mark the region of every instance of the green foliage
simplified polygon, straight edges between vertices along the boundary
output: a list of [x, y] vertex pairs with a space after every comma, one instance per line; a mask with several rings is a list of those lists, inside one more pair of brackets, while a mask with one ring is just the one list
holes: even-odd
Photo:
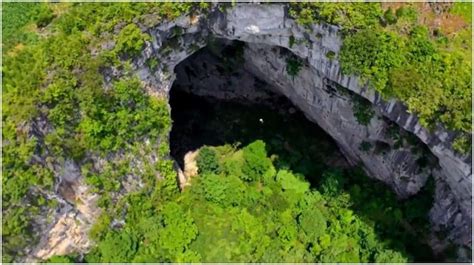
[[123, 147], [127, 142], [131, 142], [145, 136], [154, 138], [160, 135], [160, 133], [170, 126], [170, 120], [168, 114], [168, 108], [165, 101], [152, 98], [146, 95], [137, 78], [132, 79], [123, 79], [115, 83], [112, 92], [109, 96], [111, 100], [102, 106], [109, 111], [105, 113], [99, 109], [95, 111], [81, 121], [78, 128], [81, 133], [88, 148], [102, 150], [117, 150]]
[[293, 77], [293, 78], [298, 74], [301, 69], [303, 65], [301, 59], [294, 57], [288, 57], [286, 61], [287, 65], [286, 70], [289, 76]]
[[457, 137], [453, 142], [452, 145], [453, 150], [454, 150], [462, 154], [470, 154], [472, 145], [470, 136], [463, 136], [465, 135]]
[[353, 112], [355, 117], [359, 124], [368, 126], [375, 112], [372, 108], [372, 106], [370, 102], [369, 102], [364, 99], [356, 98], [354, 96], [353, 105]]
[[320, 184], [322, 193], [334, 197], [341, 193], [344, 183], [344, 179], [340, 171], [328, 171], [323, 174], [322, 179]]
[[362, 141], [359, 147], [360, 150], [366, 152], [370, 151], [372, 149], [372, 145], [371, 143], [366, 141]]
[[183, 253], [188, 245], [197, 237], [197, 228], [191, 216], [183, 210], [181, 206], [176, 203], [172, 202], [165, 205], [162, 211], [163, 223], [163, 229], [158, 232], [158, 236], [160, 240], [160, 246], [174, 255], [179, 253]]
[[[379, 3], [290, 3], [290, 14], [300, 23], [308, 26], [314, 23], [324, 22], [341, 26], [343, 34], [343, 44], [338, 57], [344, 74], [356, 74], [364, 85], [366, 81], [386, 99], [394, 97], [405, 103], [410, 111], [417, 114], [422, 125], [430, 128], [441, 122], [450, 130], [471, 132], [471, 68], [471, 27], [463, 27], [445, 37], [439, 29], [429, 29], [424, 20], [418, 19], [421, 11], [409, 3], [400, 7], [394, 13], [391, 7], [384, 11]], [[456, 2], [450, 9], [450, 13], [460, 16], [467, 24], [471, 23], [472, 4]], [[436, 14], [427, 14], [428, 17]]]
[[242, 167], [242, 171], [243, 175], [241, 177], [246, 181], [256, 181], [260, 180], [271, 167], [271, 161], [267, 157], [267, 155], [264, 142], [260, 140], [257, 140], [243, 149], [243, 158], [245, 162]]
[[129, 260], [133, 257], [137, 250], [138, 244], [137, 240], [131, 232], [124, 230], [125, 231], [116, 232], [112, 231], [107, 234], [105, 239], [98, 244], [98, 249], [101, 255], [100, 258], [101, 262], [121, 262], [125, 260]]
[[417, 11], [413, 8], [409, 6], [402, 6], [397, 9], [395, 13], [398, 19], [403, 20], [405, 20], [410, 23], [413, 24], [417, 21], [418, 15]]
[[292, 35], [289, 37], [289, 48], [292, 48], [296, 41], [295, 37]]
[[300, 23], [308, 26], [315, 23], [325, 22], [336, 25], [340, 25], [346, 30], [353, 30], [367, 28], [378, 23], [383, 11], [378, 3], [357, 3], [347, 4], [335, 3], [313, 2], [311, 3], [294, 3], [290, 4], [290, 14]]
[[240, 205], [243, 197], [244, 190], [244, 186], [241, 180], [235, 176], [230, 176], [224, 177], [219, 175], [211, 174], [202, 174], [202, 184], [204, 188], [204, 197], [209, 201], [217, 203], [223, 207], [236, 206]]
[[47, 6], [41, 6], [44, 8], [41, 8], [37, 16], [36, 23], [36, 25], [40, 28], [46, 27], [54, 18], [55, 16], [51, 9]]
[[355, 74], [359, 76], [363, 82], [369, 81], [374, 88], [379, 91], [384, 91], [390, 76], [389, 72], [392, 68], [399, 67], [403, 62], [400, 54], [403, 44], [401, 37], [393, 33], [389, 32], [379, 31], [371, 29], [366, 29], [345, 37], [340, 53], [340, 61], [343, 72], [347, 74]]
[[68, 255], [64, 256], [54, 256], [50, 258], [45, 261], [47, 263], [76, 263], [77, 257]]
[[205, 147], [200, 149], [197, 159], [197, 164], [199, 171], [200, 174], [205, 173], [219, 173], [219, 164], [218, 164], [216, 152], [212, 149], [208, 147]]
[[301, 228], [309, 239], [311, 241], [316, 241], [316, 239], [324, 235], [327, 228], [327, 222], [324, 216], [321, 211], [316, 208], [305, 209], [298, 218], [298, 222]]
[[146, 61], [147, 66], [152, 70], [152, 71], [157, 70], [158, 66], [158, 60], [155, 58], [151, 58]]
[[4, 53], [20, 43], [26, 44], [35, 42], [37, 40], [37, 36], [32, 32], [24, 30], [27, 25], [35, 21], [37, 15], [42, 9], [43, 4], [29, 3], [10, 3], [2, 2], [2, 43], [3, 45], [2, 49]]
[[117, 37], [117, 42], [115, 47], [115, 51], [119, 53], [119, 54], [133, 56], [137, 55], [142, 49], [146, 41], [150, 41], [150, 36], [144, 33], [134, 24], [129, 24], [123, 28], [120, 32]]
[[472, 3], [466, 2], [455, 1], [452, 6], [450, 10], [450, 13], [459, 15], [463, 17], [469, 25], [470, 24], [472, 23]]
[[397, 23], [397, 16], [396, 16], [391, 8], [388, 8], [384, 13], [383, 17], [384, 17], [385, 22], [390, 25]]
[[375, 256], [375, 262], [378, 263], [407, 263], [408, 261], [406, 257], [402, 256], [399, 252], [395, 252], [391, 250], [385, 250], [381, 252], [378, 252]]
[[331, 60], [332, 60], [334, 59], [336, 55], [335, 52], [331, 51], [329, 51], [326, 53], [326, 57]]
[[284, 170], [280, 170], [277, 174], [276, 176], [276, 180], [281, 184], [282, 188], [285, 191], [289, 191], [298, 194], [302, 194], [309, 190], [309, 183], [308, 183], [297, 178], [295, 175], [288, 171]]
[[[398, 243], [400, 238], [407, 240], [400, 225], [405, 216], [418, 221], [421, 215], [408, 214], [411, 208], [429, 210], [431, 201], [418, 200], [406, 205], [397, 201], [395, 195], [373, 184], [357, 172], [347, 181], [342, 171], [325, 171], [315, 190], [299, 175], [288, 169], [279, 169], [278, 173], [264, 182], [246, 182], [224, 170], [218, 173], [204, 172], [192, 178], [191, 183], [179, 196], [164, 196], [158, 204], [145, 193], [128, 194], [125, 204], [119, 202], [117, 209], [126, 208], [125, 225], [119, 229], [95, 228], [98, 245], [84, 258], [88, 262], [105, 262], [122, 261], [145, 262], [149, 261], [232, 262], [252, 261], [257, 262], [344, 262], [363, 262], [410, 261]], [[258, 140], [239, 150], [229, 147], [202, 147], [214, 151], [220, 168], [225, 168], [224, 164], [241, 164], [246, 151], [253, 158], [267, 159], [264, 141]], [[379, 233], [398, 234], [383, 241]], [[99, 227], [107, 227], [109, 221], [101, 217]], [[348, 187], [348, 181], [356, 182]], [[256, 179], [265, 179], [262, 175]]]

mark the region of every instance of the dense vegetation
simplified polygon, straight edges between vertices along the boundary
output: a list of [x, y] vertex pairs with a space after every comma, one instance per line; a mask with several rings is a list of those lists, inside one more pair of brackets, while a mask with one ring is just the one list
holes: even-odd
[[[57, 200], [51, 199], [54, 185], [54, 168], [63, 165], [68, 159], [82, 165], [82, 175], [86, 176], [87, 182], [104, 191], [121, 188], [117, 184], [123, 175], [117, 173], [116, 162], [110, 161], [111, 166], [103, 172], [94, 172], [90, 163], [84, 163], [88, 158], [109, 155], [115, 152], [129, 153], [138, 152], [133, 146], [147, 138], [156, 148], [158, 139], [166, 139], [163, 134], [169, 131], [170, 121], [166, 100], [146, 95], [136, 77], [129, 73], [129, 63], [118, 58], [126, 59], [141, 49], [149, 36], [142, 32], [137, 25], [153, 25], [164, 19], [172, 19], [199, 6], [195, 4], [176, 4], [172, 3], [154, 4], [135, 3], [103, 4], [73, 4], [3, 3], [3, 94], [3, 130], [3, 173], [2, 180], [3, 218], [2, 229], [4, 261], [11, 261], [14, 256], [21, 256], [25, 246], [33, 244], [37, 238], [33, 238], [33, 230], [37, 225], [34, 221], [56, 206]], [[103, 69], [113, 66], [122, 70], [123, 75], [112, 79], [109, 89], [104, 89]], [[170, 175], [169, 161], [163, 160], [160, 165], [152, 165]], [[117, 44], [111, 49], [102, 49], [102, 43], [112, 42]], [[103, 196], [101, 203], [107, 204], [107, 196]], [[151, 18], [145, 14], [156, 14]]]
[[[393, 193], [373, 183], [359, 171], [327, 170], [318, 181], [317, 188], [312, 188], [302, 175], [293, 172], [287, 167], [278, 168], [267, 154], [264, 141], [258, 140], [238, 150], [230, 145], [202, 148], [198, 158], [199, 175], [192, 178], [191, 184], [181, 194], [176, 188], [158, 202], [144, 191], [128, 194], [116, 205], [111, 205], [109, 215], [104, 215], [96, 225], [93, 231], [98, 244], [83, 260], [87, 262], [146, 262], [152, 261], [169, 262], [244, 262], [248, 261], [283, 262], [405, 262], [414, 258], [407, 253], [405, 242], [418, 242], [416, 232], [406, 233], [406, 226], [426, 224], [424, 214], [429, 208], [429, 197], [423, 196], [405, 203], [398, 203]], [[108, 230], [108, 223], [119, 214], [124, 207], [128, 209], [123, 227]], [[69, 261], [77, 260], [77, 256]]]
[[339, 57], [343, 73], [359, 75], [363, 83], [367, 82], [387, 99], [394, 97], [406, 103], [410, 111], [416, 113], [425, 127], [434, 128], [439, 121], [449, 129], [465, 133], [457, 141], [453, 147], [463, 153], [470, 153], [470, 134], [471, 130], [471, 71], [472, 67], [471, 54], [472, 39], [471, 18], [472, 4], [456, 2], [452, 6], [439, 4], [443, 9], [439, 15], [425, 3], [398, 4], [364, 3], [296, 3], [291, 5], [290, 12], [301, 24], [309, 26], [313, 23], [324, 22], [341, 26], [343, 34], [343, 44]]

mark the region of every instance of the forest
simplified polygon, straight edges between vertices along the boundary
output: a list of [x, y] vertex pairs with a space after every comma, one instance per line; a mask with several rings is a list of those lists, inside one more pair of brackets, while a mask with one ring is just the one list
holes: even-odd
[[[406, 262], [422, 257], [423, 246], [417, 238], [421, 234], [405, 232], [405, 226], [409, 223], [418, 229], [425, 229], [426, 218], [423, 214], [429, 209], [429, 196], [423, 195], [406, 203], [399, 203], [394, 194], [381, 184], [375, 185], [359, 170], [344, 171], [336, 169], [327, 170], [318, 178], [316, 186], [311, 186], [304, 176], [294, 172], [286, 166], [275, 167], [276, 159], [268, 156], [265, 142], [257, 140], [242, 148], [229, 145], [201, 148], [197, 160], [199, 174], [183, 192], [164, 186], [150, 194], [145, 191], [127, 195], [119, 204], [108, 206], [110, 212], [118, 213], [127, 204], [126, 224], [118, 230], [106, 229], [113, 216], [103, 215], [92, 231], [98, 245], [84, 257], [84, 262], [144, 262], [151, 261], [174, 262], [332, 262], [336, 260], [340, 262]], [[80, 261], [74, 256], [51, 258], [50, 262], [69, 261]], [[157, 203], [153, 194], [168, 194]], [[417, 247], [418, 251], [413, 251], [413, 247]]]
[[[259, 139], [244, 146], [223, 145], [201, 147], [198, 159], [199, 174], [183, 192], [178, 189], [168, 138], [172, 123], [167, 99], [149, 95], [131, 69], [131, 61], [152, 37], [143, 29], [185, 14], [207, 14], [212, 4], [200, 3], [2, 3], [2, 153], [2, 238], [3, 262], [12, 262], [26, 255], [27, 247], [38, 243], [36, 220], [45, 219], [59, 203], [53, 197], [56, 183], [56, 166], [71, 160], [78, 164], [85, 181], [100, 198], [97, 205], [103, 210], [89, 233], [96, 245], [83, 257], [74, 254], [52, 257], [49, 262], [145, 262], [149, 261], [192, 262], [258, 261], [265, 262], [402, 262], [424, 260], [426, 255], [408, 250], [409, 244], [422, 248], [418, 239], [427, 228], [426, 214], [430, 206], [430, 192], [403, 203], [381, 183], [374, 184], [361, 170], [328, 168], [318, 173], [314, 184], [290, 165], [283, 165], [267, 150], [271, 143]], [[302, 26], [323, 22], [342, 26], [343, 46], [338, 58], [345, 73], [357, 74], [385, 97], [400, 99], [429, 128], [444, 126], [459, 135], [452, 148], [465, 155], [471, 151], [471, 26], [471, 3], [456, 3], [445, 12], [461, 21], [456, 27], [432, 28], [414, 4], [384, 9], [380, 3], [294, 3], [289, 5], [289, 12]], [[119, 197], [125, 176], [132, 173], [139, 176], [143, 183], [141, 190]], [[109, 82], [105, 90], [104, 69], [112, 67], [123, 70], [124, 75]], [[90, 158], [102, 158], [105, 162], [100, 170], [95, 167]], [[121, 227], [112, 227], [112, 221], [119, 216], [126, 220]], [[133, 166], [132, 159], [144, 161], [139, 169]], [[297, 74], [299, 64], [295, 63], [288, 74]]]

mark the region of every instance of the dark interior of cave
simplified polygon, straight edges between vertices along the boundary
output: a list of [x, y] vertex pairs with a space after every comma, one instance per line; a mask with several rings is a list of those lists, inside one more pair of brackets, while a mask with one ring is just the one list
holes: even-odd
[[[177, 76], [176, 81], [170, 93], [170, 101], [172, 112], [173, 127], [170, 136], [170, 142], [171, 154], [183, 168], [183, 158], [186, 153], [197, 149], [205, 145], [216, 146], [227, 144], [244, 146], [258, 139], [263, 140], [266, 144], [268, 153], [277, 156], [279, 162], [306, 176], [311, 183], [312, 176], [317, 176], [330, 167], [347, 168], [349, 165], [330, 136], [316, 124], [308, 120], [286, 97], [271, 91], [268, 85], [251, 74], [247, 73], [239, 67], [228, 62], [230, 58], [236, 58], [244, 44], [239, 41], [225, 44], [220, 50], [225, 59], [220, 59], [215, 55], [217, 47], [203, 49], [176, 67]], [[212, 95], [213, 89], [206, 95], [197, 95], [188, 87], [179, 80], [185, 79], [182, 75], [186, 74], [190, 80], [209, 76], [209, 73], [189, 73], [197, 69], [193, 62], [203, 60], [203, 55], [207, 62], [216, 63], [216, 69], [223, 83], [232, 81], [232, 77], [237, 79], [243, 76], [244, 79], [252, 78], [253, 91], [265, 90], [265, 96], [257, 98], [240, 98], [238, 92], [228, 98], [217, 98]], [[230, 86], [235, 90], [239, 89], [238, 84]]]
[[[215, 52], [216, 47], [206, 47], [197, 52], [176, 67], [177, 78], [170, 92], [171, 113], [173, 125], [170, 137], [171, 154], [182, 169], [185, 154], [206, 145], [215, 146], [226, 144], [244, 146], [253, 141], [260, 139], [266, 143], [268, 153], [276, 158], [277, 167], [285, 167], [305, 176], [312, 186], [318, 185], [318, 177], [328, 168], [337, 168], [349, 172], [349, 175], [361, 170], [350, 166], [330, 136], [316, 124], [308, 120], [286, 97], [267, 90], [264, 97], [252, 99], [226, 95], [215, 97], [214, 93], [222, 90], [210, 88], [208, 91], [194, 86], [207, 78], [214, 79], [212, 63], [221, 77], [208, 83], [217, 86], [221, 83], [239, 87], [239, 83], [235, 84], [235, 80], [248, 79], [247, 73], [242, 73], [241, 60], [238, 56], [243, 43], [226, 42], [216, 49], [220, 52]], [[434, 255], [424, 240], [410, 233], [410, 223], [405, 231], [400, 232], [402, 238], [386, 238], [394, 242], [409, 242], [406, 247], [418, 262], [439, 260], [441, 254]], [[401, 202], [420, 211], [416, 226], [428, 226], [427, 215], [429, 208], [416, 205], [421, 204], [431, 206], [432, 190], [424, 188], [421, 192], [409, 199]], [[256, 89], [266, 89], [270, 87], [253, 75]], [[370, 180], [371, 185], [378, 185], [383, 192], [390, 192], [389, 188], [375, 180]], [[205, 67], [206, 72], [199, 72], [196, 62], [201, 62]], [[357, 185], [359, 180], [349, 178], [347, 185]], [[393, 229], [389, 227], [379, 227], [380, 231]], [[380, 232], [381, 239], [388, 236], [385, 232]], [[364, 212], [357, 212], [357, 206], [354, 211], [364, 217]], [[368, 202], [353, 201], [354, 205]], [[247, 83], [242, 81], [242, 86]], [[184, 82], [185, 79], [192, 82]]]

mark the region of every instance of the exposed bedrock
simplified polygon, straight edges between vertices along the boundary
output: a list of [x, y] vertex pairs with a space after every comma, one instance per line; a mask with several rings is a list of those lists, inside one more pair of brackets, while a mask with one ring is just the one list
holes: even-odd
[[[452, 151], [451, 144], [455, 134], [446, 130], [440, 126], [434, 131], [421, 127], [415, 114], [410, 114], [402, 103], [395, 100], [385, 101], [372, 89], [360, 83], [357, 77], [342, 74], [337, 58], [342, 42], [337, 26], [325, 25], [313, 25], [311, 29], [303, 29], [287, 16], [284, 5], [256, 5], [242, 4], [222, 12], [216, 9], [206, 16], [197, 17], [183, 17], [173, 22], [162, 24], [148, 30], [154, 39], [144, 50], [141, 57], [133, 62], [138, 74], [151, 93], [157, 93], [167, 96], [176, 77], [174, 70], [177, 65], [202, 47], [212, 42], [213, 38], [242, 41], [247, 43], [244, 55], [246, 72], [251, 73], [269, 84], [280, 93], [285, 95], [311, 119], [333, 137], [349, 161], [354, 164], [361, 164], [370, 175], [390, 185], [402, 199], [418, 192], [425, 183], [429, 175], [433, 175], [436, 183], [435, 200], [430, 216], [434, 231], [447, 230], [450, 239], [461, 245], [471, 245], [471, 231], [472, 165], [470, 156], [462, 156]], [[430, 151], [428, 155], [435, 157], [436, 166], [423, 167], [417, 162], [422, 154], [405, 145], [395, 147], [394, 140], [388, 133], [393, 124], [411, 134]], [[361, 125], [354, 116], [353, 105], [362, 98], [370, 102], [375, 114], [368, 125]], [[286, 71], [286, 57], [295, 55], [303, 60], [305, 64], [295, 77], [290, 77]], [[151, 58], [156, 58], [160, 64], [158, 69], [149, 69], [146, 62]], [[365, 142], [370, 143], [374, 148], [368, 151], [360, 146]], [[336, 54], [335, 59], [330, 59], [325, 55], [330, 51]], [[226, 96], [226, 91], [215, 91], [215, 96]], [[290, 46], [290, 37], [296, 39]], [[247, 94], [253, 91], [240, 91]], [[202, 87], [207, 85], [203, 80]]]

